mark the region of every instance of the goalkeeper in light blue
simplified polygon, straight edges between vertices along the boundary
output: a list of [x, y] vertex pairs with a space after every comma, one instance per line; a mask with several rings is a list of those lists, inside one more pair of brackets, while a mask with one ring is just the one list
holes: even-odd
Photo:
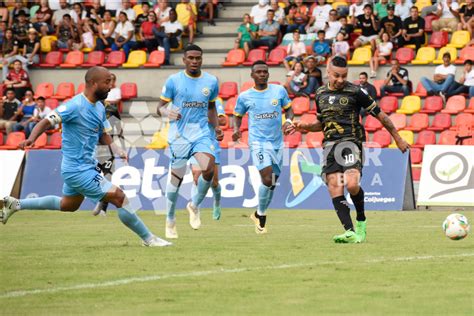
[[126, 226], [141, 238], [144, 246], [153, 247], [169, 246], [172, 244], [153, 235], [138, 216], [122, 190], [115, 186], [102, 176], [95, 157], [97, 143], [111, 146], [114, 153], [126, 160], [128, 155], [114, 144], [112, 138], [106, 133], [110, 128], [104, 106], [101, 101], [105, 99], [111, 88], [112, 78], [111, 73], [104, 67], [93, 67], [86, 72], [85, 79], [85, 90], [65, 104], [61, 105], [35, 126], [28, 139], [19, 145], [24, 149], [32, 146], [37, 138], [49, 128], [57, 124], [62, 123], [62, 155], [61, 174], [64, 181], [62, 197], [56, 196], [48, 196], [37, 198], [30, 198], [19, 200], [9, 196], [4, 198], [4, 205], [0, 217], [4, 225], [15, 212], [22, 210], [57, 210], [65, 212], [73, 212], [80, 208], [85, 196], [95, 202], [104, 201], [117, 206], [119, 219]]
[[[214, 176], [216, 148], [214, 139], [222, 140], [223, 134], [219, 124], [215, 101], [218, 95], [218, 82], [216, 77], [201, 71], [203, 50], [197, 45], [189, 45], [185, 48], [183, 60], [185, 70], [170, 76], [163, 87], [157, 110], [158, 115], [170, 118], [170, 127], [168, 133], [168, 142], [171, 154], [170, 168], [166, 190], [167, 204], [167, 217], [165, 229], [167, 238], [178, 238], [175, 211], [180, 186], [187, 169], [188, 160], [192, 157], [196, 160], [201, 172], [197, 182], [197, 186], [186, 208], [189, 213], [189, 224], [195, 230], [199, 229], [201, 224], [199, 207], [206, 195], [211, 185]], [[208, 123], [216, 136], [211, 135], [210, 129]]]
[[[267, 64], [262, 61], [257, 61], [252, 65], [251, 76], [255, 83], [254, 87], [239, 94], [234, 112], [234, 125], [233, 140], [238, 141], [241, 137], [240, 127], [242, 122], [242, 118], [247, 112], [249, 119], [249, 145], [253, 163], [259, 170], [262, 182], [259, 191], [258, 209], [250, 216], [255, 225], [256, 234], [263, 234], [267, 232], [266, 223], [266, 211], [272, 199], [276, 183], [281, 171], [283, 155], [283, 133], [292, 123], [294, 116], [291, 106], [291, 101], [285, 89], [281, 85], [268, 84], [269, 72]], [[285, 110], [286, 120], [282, 127], [282, 109]]]

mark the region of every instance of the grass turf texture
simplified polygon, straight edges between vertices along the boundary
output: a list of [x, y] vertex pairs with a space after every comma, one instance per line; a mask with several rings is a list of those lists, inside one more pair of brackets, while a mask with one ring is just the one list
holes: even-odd
[[[120, 224], [114, 211], [107, 217], [94, 218], [89, 211], [72, 214], [25, 211], [14, 215], [6, 226], [1, 227], [0, 314], [112, 314], [116, 315], [147, 314], [261, 314], [284, 315], [306, 314], [331, 315], [472, 315], [474, 311], [473, 291], [474, 237], [470, 236], [461, 241], [450, 241], [443, 235], [441, 224], [449, 212], [369, 212], [367, 244], [333, 244], [332, 235], [342, 232], [334, 211], [270, 211], [268, 221], [269, 234], [257, 236], [248, 217], [250, 210], [224, 210], [220, 221], [213, 221], [209, 210], [202, 213], [203, 227], [195, 232], [188, 226], [186, 212], [178, 212], [177, 226], [180, 237], [171, 248], [142, 248], [136, 237]], [[151, 212], [139, 212], [143, 219], [159, 236], [164, 236], [164, 216], [157, 216]], [[41, 291], [17, 297], [6, 297], [9, 292], [39, 289]], [[91, 284], [81, 289], [57, 289], [77, 286]], [[128, 284], [118, 284], [114, 280], [130, 280]], [[472, 212], [464, 212], [469, 219], [474, 219]], [[59, 291], [45, 293], [46, 288]]]

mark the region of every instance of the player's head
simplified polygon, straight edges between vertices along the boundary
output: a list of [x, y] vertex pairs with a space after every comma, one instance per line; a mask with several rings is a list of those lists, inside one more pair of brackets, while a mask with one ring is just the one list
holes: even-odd
[[331, 87], [338, 90], [343, 88], [346, 82], [347, 77], [348, 73], [347, 62], [345, 58], [338, 56], [334, 56], [328, 64], [327, 70], [329, 79], [329, 83]]
[[201, 48], [194, 44], [190, 44], [192, 45], [187, 45], [184, 50], [183, 64], [184, 63], [186, 68], [186, 72], [192, 75], [196, 75], [200, 73], [202, 62], [202, 56], [203, 52]]
[[268, 66], [264, 61], [260, 60], [254, 62], [251, 68], [251, 76], [254, 81], [256, 86], [259, 85], [265, 85], [268, 83], [269, 75], [269, 71]]
[[368, 74], [365, 72], [361, 72], [359, 75], [359, 81], [360, 85], [365, 85], [367, 83], [368, 79]]
[[86, 91], [93, 94], [97, 100], [106, 100], [108, 93], [112, 87], [112, 79], [111, 74], [107, 68], [101, 67], [96, 66], [89, 69], [85, 75]]

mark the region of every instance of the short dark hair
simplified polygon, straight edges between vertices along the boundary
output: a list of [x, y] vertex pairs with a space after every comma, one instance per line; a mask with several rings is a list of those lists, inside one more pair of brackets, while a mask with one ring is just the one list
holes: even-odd
[[443, 58], [448, 57], [451, 59], [451, 54], [449, 52], [445, 52], [443, 55]]
[[184, 51], [185, 55], [188, 51], [198, 51], [202, 53], [203, 53], [203, 51], [198, 45], [194, 44], [190, 44], [185, 47]]
[[464, 65], [473, 65], [473, 61], [468, 59], [469, 60], [465, 60]]
[[268, 65], [265, 61], [261, 60], [258, 60], [256, 61], [252, 64], [251, 69], [253, 71], [255, 66], [260, 65], [264, 65], [268, 66]]
[[11, 92], [15, 93], [15, 89], [13, 88], [7, 88], [5, 92], [5, 96], [8, 92], [12, 91]]
[[418, 7], [414, 5], [410, 8], [410, 10], [414, 9], [418, 11]]
[[336, 56], [331, 59], [331, 64], [336, 67], [346, 68], [347, 66], [347, 60], [344, 58], [340, 56]]
[[320, 33], [325, 34], [325, 31], [324, 30], [320, 30], [316, 33], [319, 35]]
[[368, 77], [368, 76], [367, 72], [362, 72], [358, 75], [361, 76], [362, 75], [366, 77], [367, 79]]
[[45, 101], [45, 98], [42, 96], [40, 96], [36, 98], [37, 102], [39, 100]]
[[67, 13], [63, 15], [63, 18], [67, 18], [71, 19], [71, 15]]
[[16, 62], [23, 63], [18, 59], [14, 59], [16, 60], [13, 60], [12, 64], [18, 63]]
[[268, 9], [270, 10], [267, 10], [267, 14], [271, 12], [271, 13], [275, 13], [276, 12], [272, 9]]
[[363, 8], [364, 9], [366, 9], [368, 6], [372, 11], [373, 9], [373, 8], [371, 4], [365, 4]]

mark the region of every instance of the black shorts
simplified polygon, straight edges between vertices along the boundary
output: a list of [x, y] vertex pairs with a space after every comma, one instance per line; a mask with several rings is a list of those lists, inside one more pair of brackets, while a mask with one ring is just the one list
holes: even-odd
[[346, 141], [335, 143], [329, 143], [324, 146], [323, 152], [322, 173], [324, 177], [328, 174], [339, 172], [343, 173], [347, 170], [351, 169], [355, 169], [359, 170], [362, 175], [363, 159], [363, 150], [362, 143], [358, 142]]

